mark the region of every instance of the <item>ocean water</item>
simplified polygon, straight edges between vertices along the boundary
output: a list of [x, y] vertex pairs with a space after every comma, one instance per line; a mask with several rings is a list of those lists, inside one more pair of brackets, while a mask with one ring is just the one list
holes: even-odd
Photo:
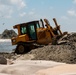
[[0, 52], [9, 52], [9, 53], [13, 51], [14, 48], [15, 50], [16, 46], [12, 46], [11, 41], [10, 39], [0, 39]]

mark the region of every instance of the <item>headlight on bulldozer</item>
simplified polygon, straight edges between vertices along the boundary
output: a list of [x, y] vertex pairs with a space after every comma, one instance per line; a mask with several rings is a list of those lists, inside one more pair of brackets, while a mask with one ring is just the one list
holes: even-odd
[[16, 42], [17, 38], [15, 37], [14, 36], [11, 40], [12, 45], [16, 45]]
[[17, 41], [14, 39], [12, 39], [13, 44], [15, 42]]

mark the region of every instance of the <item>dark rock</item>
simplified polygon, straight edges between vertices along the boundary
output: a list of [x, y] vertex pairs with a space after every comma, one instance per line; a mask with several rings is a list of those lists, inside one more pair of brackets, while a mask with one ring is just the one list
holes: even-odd
[[0, 57], [0, 64], [2, 64], [6, 65], [7, 63], [7, 62], [6, 58], [2, 57]]
[[16, 32], [13, 30], [9, 30], [8, 29], [4, 30], [4, 31], [1, 35], [1, 39], [11, 39], [13, 37], [17, 36]]

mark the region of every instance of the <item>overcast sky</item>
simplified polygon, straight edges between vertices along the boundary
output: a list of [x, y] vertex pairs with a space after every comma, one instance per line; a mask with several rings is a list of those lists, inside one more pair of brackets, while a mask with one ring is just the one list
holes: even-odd
[[37, 20], [41, 19], [46, 18], [49, 20], [51, 25], [54, 26], [55, 26], [52, 19], [55, 18], [57, 19], [59, 25], [60, 23], [62, 31], [75, 32], [76, 32], [76, 0], [0, 0], [0, 32], [1, 34], [4, 30], [5, 29], [12, 29], [15, 24], [17, 24], [30, 21]]

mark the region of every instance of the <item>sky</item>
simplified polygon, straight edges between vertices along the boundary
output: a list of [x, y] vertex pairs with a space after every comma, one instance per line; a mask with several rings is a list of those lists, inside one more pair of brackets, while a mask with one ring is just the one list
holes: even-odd
[[17, 24], [23, 23], [35, 20], [43, 19], [45, 18], [49, 20], [50, 21], [50, 25], [54, 27], [55, 27], [55, 25], [52, 19], [55, 18], [56, 18], [58, 23], [61, 27], [61, 29], [64, 33], [64, 31], [72, 32], [76, 32], [76, 0], [0, 0], [0, 33], [2, 33], [5, 29], [9, 29], [9, 30], [13, 29], [13, 26]]

